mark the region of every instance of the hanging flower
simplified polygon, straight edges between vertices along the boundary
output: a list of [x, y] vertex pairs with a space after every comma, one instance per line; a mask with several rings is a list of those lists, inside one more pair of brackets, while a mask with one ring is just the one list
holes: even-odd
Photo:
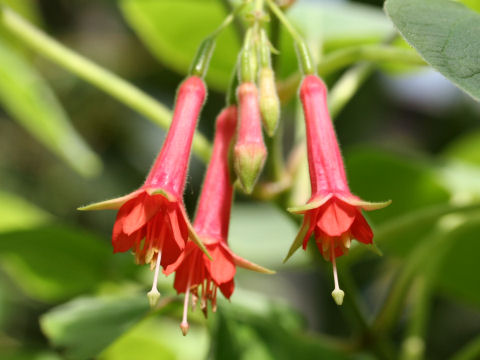
[[160, 265], [165, 267], [175, 262], [183, 251], [189, 238], [195, 242], [205, 251], [203, 244], [195, 235], [184, 208], [182, 197], [188, 168], [191, 146], [197, 120], [206, 96], [206, 88], [202, 79], [196, 76], [190, 76], [181, 85], [178, 91], [176, 104], [171, 125], [163, 146], [145, 182], [141, 188], [125, 196], [79, 208], [84, 210], [119, 209], [113, 230], [112, 243], [115, 252], [133, 251], [138, 264], [149, 263], [155, 270], [154, 282], [149, 297], [151, 303], [155, 304], [159, 296], [156, 284]]
[[303, 80], [300, 90], [300, 96], [303, 106], [306, 126], [307, 146], [311, 185], [311, 197], [306, 205], [290, 209], [291, 212], [304, 215], [303, 222], [299, 233], [291, 247], [285, 261], [302, 245], [305, 249], [310, 238], [313, 233], [317, 245], [324, 258], [332, 262], [334, 273], [335, 288], [332, 295], [339, 306], [343, 301], [344, 292], [339, 288], [335, 258], [348, 252], [352, 238], [366, 244], [372, 244], [373, 238], [373, 233], [369, 225], [363, 216], [361, 210], [372, 210], [382, 208], [390, 204], [390, 201], [378, 203], [372, 203], [364, 201], [351, 193], [347, 181], [343, 162], [336, 136], [328, 111], [327, 102], [327, 90], [323, 82], [316, 75], [308, 75]]
[[229, 173], [228, 160], [229, 146], [235, 131], [237, 113], [236, 108], [233, 104], [221, 112], [217, 119], [212, 158], [208, 167], [200, 199], [194, 224], [195, 232], [204, 244], [212, 258], [211, 260], [195, 245], [188, 242], [185, 250], [174, 264], [170, 265], [164, 271], [166, 275], [176, 272], [174, 286], [178, 293], [185, 293], [185, 298], [183, 318], [181, 325], [182, 333], [186, 335], [188, 328], [187, 316], [189, 297], [191, 293], [194, 306], [200, 299], [200, 306], [206, 317], [209, 300], [213, 311], [215, 313], [216, 307], [217, 290], [219, 289], [227, 299], [232, 295], [234, 288], [234, 277], [237, 266], [261, 272], [268, 273], [273, 273], [236, 255], [229, 249], [227, 242], [230, 212], [233, 196], [233, 190]]

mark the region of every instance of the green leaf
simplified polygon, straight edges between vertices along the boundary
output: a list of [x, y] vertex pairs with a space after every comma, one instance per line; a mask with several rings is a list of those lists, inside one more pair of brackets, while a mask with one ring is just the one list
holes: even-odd
[[378, 201], [392, 200], [392, 204], [386, 208], [380, 210], [368, 212], [368, 218], [379, 224], [385, 221], [424, 207], [447, 202], [450, 195], [437, 179], [434, 166], [424, 159], [419, 159], [418, 157], [401, 155], [388, 151], [363, 147], [348, 150], [346, 154], [346, 165], [350, 186], [353, 192], [364, 200], [377, 202]]
[[33, 229], [0, 233], [0, 257], [2, 266], [19, 287], [28, 295], [36, 299], [51, 302], [61, 300], [82, 292], [94, 289], [98, 284], [108, 276], [108, 259], [112, 256], [111, 251], [103, 240], [79, 230], [62, 226], [51, 225]]
[[333, 3], [314, 1], [303, 1], [298, 1], [288, 12], [289, 17], [305, 36], [308, 40], [320, 42], [327, 48], [337, 47], [369, 42], [378, 42], [382, 40], [394, 30], [387, 17], [376, 7], [356, 3], [348, 2]]
[[480, 2], [477, 0], [455, 0], [453, 1], [458, 1], [464, 4], [474, 10], [478, 12], [480, 12]]
[[437, 70], [460, 88], [476, 99], [480, 101], [480, 64], [478, 60], [480, 56], [480, 14], [459, 3], [449, 0], [387, 0], [385, 4], [385, 10], [401, 34], [420, 54], [423, 58]]
[[62, 159], [70, 166], [84, 176], [92, 176], [100, 172], [101, 164], [99, 159], [88, 147], [69, 122], [66, 114], [48, 85], [19, 51], [0, 38], [0, 100], [7, 112], [38, 140]]
[[478, 285], [478, 274], [475, 270], [478, 266], [478, 255], [480, 252], [480, 241], [478, 241], [478, 235], [480, 232], [480, 224], [478, 220], [479, 213], [477, 211], [477, 221], [472, 221], [452, 232], [449, 239], [453, 244], [451, 248], [451, 252], [446, 256], [441, 266], [437, 279], [437, 283], [441, 291], [454, 296], [455, 298], [460, 299], [467, 303], [480, 307], [480, 288]]
[[443, 153], [447, 158], [455, 160], [459, 160], [470, 164], [475, 165], [480, 167], [480, 131], [473, 131], [455, 140], [451, 143], [444, 149]]
[[63, 360], [59, 355], [53, 352], [42, 350], [35, 351], [30, 347], [25, 346], [24, 348], [15, 348], [11, 350], [7, 349], [0, 349], [0, 358], [3, 360]]
[[[195, 55], [196, 51], [202, 40], [219, 26], [226, 14], [221, 2], [217, 0], [160, 0], [156, 1], [146, 0], [122, 0], [121, 7], [123, 13], [131, 27], [135, 30], [145, 44], [162, 63], [181, 74], [186, 74]], [[233, 28], [229, 27], [219, 37], [216, 48], [211, 60], [209, 69], [206, 79], [209, 84], [218, 89], [227, 89], [240, 47]]]
[[49, 214], [34, 205], [29, 203], [25, 200], [10, 193], [0, 191], [0, 204], [2, 204], [0, 208], [0, 232], [3, 232], [20, 229], [28, 229], [46, 223], [51, 217]]
[[[282, 360], [293, 359], [303, 360], [318, 358], [336, 360], [344, 360], [349, 358], [336, 349], [334, 345], [321, 336], [307, 335], [304, 331], [304, 322], [292, 308], [279, 302], [269, 300], [261, 312], [250, 306], [239, 306], [236, 301], [229, 305], [222, 301], [222, 316], [220, 320], [229, 324], [230, 339], [220, 334], [214, 334], [216, 341], [227, 340], [234, 341], [242, 354], [236, 354], [236, 358], [245, 359], [271, 359]], [[215, 331], [222, 331], [226, 328], [218, 325]], [[266, 302], [255, 297], [254, 300], [261, 302]]]
[[[129, 360], [133, 359], [152, 360], [177, 360], [204, 359], [208, 349], [208, 336], [205, 327], [198, 327], [192, 324], [187, 336], [183, 338], [179, 325], [181, 318], [167, 318], [164, 313], [170, 310], [166, 309], [142, 321], [136, 326], [122, 336], [98, 356], [98, 360]], [[173, 305], [172, 309], [182, 306], [178, 303]]]
[[142, 294], [133, 296], [120, 295], [107, 297], [85, 297], [79, 298], [55, 308], [44, 315], [39, 319], [42, 330], [54, 346], [64, 350], [68, 358], [75, 359], [87, 359], [92, 358], [103, 350], [118, 337], [140, 321], [149, 312], [149, 304], [146, 296]]
[[[298, 231], [297, 227], [283, 212], [271, 205], [256, 203], [247, 205], [241, 204], [234, 205], [232, 212], [229, 235], [229, 244], [234, 252], [240, 256], [267, 268], [277, 269], [284, 266], [282, 263], [292, 242], [295, 238]], [[307, 258], [302, 254], [292, 256], [292, 264], [307, 263]]]

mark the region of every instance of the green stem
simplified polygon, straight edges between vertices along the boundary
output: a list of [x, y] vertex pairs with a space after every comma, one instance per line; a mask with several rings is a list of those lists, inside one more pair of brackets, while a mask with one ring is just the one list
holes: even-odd
[[303, 38], [294, 27], [287, 18], [281, 9], [277, 6], [273, 0], [266, 0], [271, 10], [291, 35], [294, 41], [298, 59], [302, 73], [305, 74], [314, 74], [315, 70], [312, 59], [307, 46]]
[[[245, 33], [245, 29], [243, 24], [237, 16], [235, 16], [233, 20], [233, 24], [237, 37], [239, 44], [242, 44], [244, 35]], [[228, 0], [221, 0], [221, 4], [222, 4], [227, 14], [230, 14], [234, 12], [234, 8], [230, 1]], [[245, 5], [248, 2], [244, 2]], [[238, 13], [237, 11], [236, 14]]]
[[389, 45], [359, 45], [338, 50], [329, 54], [324, 56], [317, 68], [319, 75], [324, 76], [331, 74], [356, 62], [365, 60], [378, 63], [381, 62], [391, 62], [422, 66], [426, 64], [422, 58], [415, 52], [409, 49], [405, 49]]
[[[171, 112], [152, 97], [116, 75], [69, 49], [50, 37], [39, 29], [29, 23], [9, 8], [3, 6], [0, 18], [0, 23], [20, 40], [27, 45], [42, 55], [75, 74], [86, 81], [101, 89], [118, 100], [146, 117], [156, 124], [165, 129], [169, 128], [171, 121]], [[197, 132], [193, 141], [193, 152], [206, 163], [209, 159], [211, 151], [211, 146], [207, 139]]]

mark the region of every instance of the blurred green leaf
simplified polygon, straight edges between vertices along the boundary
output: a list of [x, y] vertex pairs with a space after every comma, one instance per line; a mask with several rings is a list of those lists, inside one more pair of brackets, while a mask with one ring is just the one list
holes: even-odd
[[309, 40], [321, 41], [326, 48], [351, 45], [369, 42], [378, 42], [382, 40], [394, 30], [384, 13], [376, 7], [350, 2], [338, 2], [334, 3], [315, 1], [308, 1], [302, 0], [296, 2], [294, 6], [288, 12], [289, 17], [305, 36]]
[[7, 112], [36, 138], [57, 155], [63, 159], [70, 166], [84, 176], [91, 176], [97, 174], [102, 166], [99, 159], [88, 147], [69, 122], [66, 114], [49, 86], [18, 50], [8, 44], [5, 40], [0, 38], [0, 100]]
[[40, 21], [39, 16], [37, 10], [37, 3], [33, 0], [0, 0], [0, 5], [7, 5], [18, 13], [32, 22], [37, 23]]
[[478, 100], [480, 100], [480, 63], [478, 59], [480, 55], [480, 14], [475, 12], [463, 5], [449, 0], [387, 0], [385, 4], [386, 11], [401, 34], [420, 54], [426, 61], [460, 88]]
[[3, 232], [20, 229], [26, 229], [43, 224], [52, 218], [48, 213], [47, 213], [34, 205], [29, 203], [25, 200], [10, 193], [0, 191], [0, 232]]
[[[122, 0], [121, 7], [123, 13], [130, 25], [137, 33], [145, 44], [162, 63], [181, 74], [187, 73], [196, 51], [202, 40], [219, 26], [226, 14], [221, 2], [217, 0], [129, 0]], [[221, 35], [218, 40], [215, 52], [211, 60], [209, 69], [206, 79], [209, 84], [218, 89], [227, 89], [240, 47], [233, 28], [229, 27]]]
[[[215, 334], [216, 342], [233, 337], [241, 352], [238, 358], [245, 359], [275, 359], [275, 360], [324, 358], [333, 360], [349, 358], [338, 350], [337, 345], [321, 337], [307, 334], [303, 330], [304, 323], [293, 309], [288, 306], [268, 300], [268, 305], [260, 312], [254, 308], [238, 305], [237, 303], [227, 304], [222, 301], [222, 313], [224, 318], [219, 320], [230, 324], [227, 328], [218, 325], [216, 330], [228, 331], [230, 334]], [[215, 359], [222, 359], [225, 357], [218, 357]]]
[[480, 12], [480, 2], [477, 0], [455, 0], [453, 1], [458, 1], [464, 4], [474, 10], [478, 12]]
[[42, 330], [53, 346], [64, 350], [68, 359], [87, 359], [92, 358], [103, 350], [118, 337], [135, 325], [149, 312], [148, 300], [144, 294], [126, 296], [121, 295], [106, 297], [84, 297], [75, 299], [51, 310], [40, 318], [40, 323]]
[[26, 346], [24, 348], [8, 350], [9, 349], [0, 349], [0, 358], [3, 360], [63, 360], [59, 355], [49, 351], [44, 351], [40, 350], [36, 351]]
[[[253, 203], [255, 204], [235, 204], [232, 211], [229, 235], [229, 244], [234, 252], [240, 256], [266, 267], [276, 269], [280, 267], [289, 247], [294, 239], [298, 230], [296, 225], [287, 216], [284, 212], [270, 204]], [[290, 265], [295, 264], [306, 263], [308, 259], [304, 256], [294, 256]]]
[[61, 300], [76, 294], [93, 289], [101, 281], [108, 275], [108, 259], [112, 256], [109, 248], [103, 240], [75, 228], [52, 225], [32, 229], [0, 233], [0, 257], [2, 261], [2, 266], [24, 292], [33, 298], [50, 302]]
[[419, 157], [400, 155], [389, 151], [357, 147], [346, 152], [346, 166], [350, 185], [353, 192], [367, 201], [382, 201], [392, 199], [392, 204], [384, 209], [367, 213], [368, 217], [376, 224], [386, 221], [420, 208], [432, 205], [446, 203], [449, 199], [449, 193], [441, 184], [436, 177], [434, 165], [428, 163], [426, 159], [419, 159]]
[[449, 241], [453, 242], [452, 250], [445, 258], [437, 278], [438, 285], [442, 291], [466, 302], [474, 305], [480, 308], [480, 288], [478, 285], [478, 272], [473, 269], [478, 269], [478, 254], [480, 254], [480, 241], [478, 241], [478, 235], [480, 232], [480, 224], [478, 220], [479, 213], [476, 212], [477, 221], [472, 221], [461, 227], [457, 230], [451, 233]]
[[[183, 336], [179, 327], [180, 317], [177, 319], [171, 319], [164, 316], [162, 311], [143, 321], [122, 336], [97, 357], [100, 360], [129, 360], [133, 359], [152, 360], [179, 360], [204, 359], [207, 351], [208, 343], [207, 330], [203, 327], [198, 327], [192, 324], [187, 337]], [[175, 308], [182, 305], [176, 304]]]
[[451, 357], [450, 360], [474, 360], [479, 358], [480, 356], [480, 335], [477, 335], [477, 336], [458, 352]]
[[474, 165], [480, 166], [480, 131], [474, 131], [468, 133], [460, 138], [456, 139], [451, 143], [443, 150], [443, 154], [449, 159], [458, 160]]

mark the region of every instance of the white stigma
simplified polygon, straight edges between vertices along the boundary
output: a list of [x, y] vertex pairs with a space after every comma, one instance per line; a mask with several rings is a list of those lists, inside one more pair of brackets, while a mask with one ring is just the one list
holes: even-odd
[[151, 290], [147, 295], [151, 308], [155, 308], [158, 303], [159, 300], [161, 295], [157, 288], [158, 278], [160, 266], [161, 256], [161, 252], [158, 252], [155, 269], [153, 282]]
[[331, 249], [331, 258], [333, 270], [334, 282], [334, 289], [332, 292], [332, 296], [337, 305], [342, 305], [344, 296], [344, 292], [340, 289], [338, 281], [338, 276], [337, 272], [336, 261], [334, 251], [334, 246], [332, 246]]

